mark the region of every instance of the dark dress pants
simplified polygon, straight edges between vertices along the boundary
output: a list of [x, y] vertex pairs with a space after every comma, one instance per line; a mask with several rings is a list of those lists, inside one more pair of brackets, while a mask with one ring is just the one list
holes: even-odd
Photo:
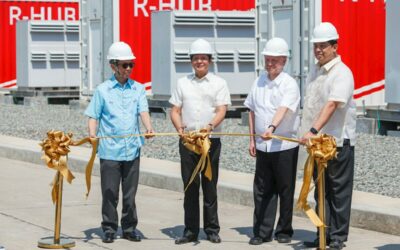
[[[199, 233], [200, 223], [199, 191], [201, 183], [203, 194], [203, 212], [204, 230], [206, 234], [219, 234], [220, 229], [217, 211], [217, 185], [218, 179], [219, 159], [221, 148], [221, 143], [219, 138], [211, 138], [211, 147], [209, 153], [212, 169], [212, 179], [210, 182], [204, 175], [204, 171], [197, 175], [191, 184], [187, 189], [184, 195], [184, 214], [185, 212], [184, 220], [185, 226], [184, 235], [197, 237]], [[199, 161], [200, 156], [189, 150], [183, 145], [182, 140], [179, 141], [179, 149], [181, 160], [181, 173], [184, 186], [185, 188], [187, 186], [194, 170]]]
[[[354, 146], [350, 146], [350, 140], [346, 139], [344, 141], [343, 147], [338, 147], [337, 150], [338, 154], [336, 159], [329, 161], [327, 169], [325, 173], [325, 215], [327, 227], [327, 237], [330, 241], [337, 240], [342, 241], [347, 241], [349, 230], [351, 207], [353, 185], [354, 173]], [[317, 204], [316, 211], [318, 211], [318, 191], [316, 188], [314, 197]], [[314, 180], [317, 175], [316, 169], [314, 172]]]
[[119, 197], [119, 188], [121, 183], [122, 191], [122, 204], [121, 225], [123, 232], [130, 232], [134, 231], [137, 225], [138, 221], [135, 200], [138, 185], [140, 157], [138, 157], [131, 161], [117, 161], [100, 159], [101, 185], [103, 201], [102, 202], [102, 228], [104, 232], [109, 232], [116, 233], [118, 228], [118, 215], [117, 208]]
[[279, 196], [280, 213], [278, 222], [275, 231], [275, 235], [285, 235], [291, 237], [293, 234], [292, 222], [294, 193], [295, 188], [298, 151], [299, 147], [278, 152], [265, 152], [257, 150], [256, 155], [256, 173], [255, 171], [253, 190], [255, 207], [254, 212], [253, 232], [255, 237], [260, 237], [266, 240], [272, 239], [272, 237], [277, 209], [278, 198]]

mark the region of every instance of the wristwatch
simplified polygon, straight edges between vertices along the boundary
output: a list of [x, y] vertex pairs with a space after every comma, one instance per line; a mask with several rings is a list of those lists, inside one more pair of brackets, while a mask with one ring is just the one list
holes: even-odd
[[208, 125], [211, 129], [212, 132], [214, 129], [214, 125], [211, 123], [208, 124]]
[[311, 127], [309, 131], [313, 134], [316, 135], [318, 134], [318, 130], [313, 127]]
[[268, 128], [272, 127], [273, 129], [272, 133], [274, 133], [276, 129], [276, 126], [271, 124], [271, 125], [268, 126]]

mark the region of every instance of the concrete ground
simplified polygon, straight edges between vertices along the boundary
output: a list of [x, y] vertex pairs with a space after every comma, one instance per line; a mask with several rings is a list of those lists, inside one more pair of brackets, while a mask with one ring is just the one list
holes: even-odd
[[[143, 235], [143, 240], [137, 243], [118, 238], [113, 244], [104, 244], [101, 240], [102, 233], [100, 228], [101, 214], [101, 199], [99, 179], [96, 175], [92, 177], [92, 190], [88, 199], [84, 198], [85, 192], [84, 174], [74, 172], [76, 178], [72, 184], [64, 183], [62, 214], [62, 235], [68, 237], [76, 242], [76, 249], [175, 249], [293, 249], [304, 249], [301, 241], [314, 239], [315, 229], [307, 218], [294, 217], [294, 227], [295, 231], [292, 243], [288, 244], [280, 244], [275, 241], [258, 246], [251, 246], [247, 243], [252, 235], [252, 207], [223, 202], [219, 202], [219, 212], [221, 228], [220, 236], [223, 242], [219, 244], [213, 244], [205, 240], [205, 235], [201, 233], [199, 242], [178, 246], [174, 244], [174, 239], [182, 234], [183, 222], [182, 193], [140, 185], [136, 200], [139, 218], [138, 231]], [[1, 192], [0, 215], [0, 245], [9, 250], [37, 249], [37, 243], [41, 238], [53, 236], [55, 211], [51, 201], [50, 190], [50, 184], [56, 171], [49, 169], [43, 164], [36, 164], [0, 157], [0, 188]], [[349, 240], [346, 249], [370, 249], [391, 250], [400, 249], [400, 237], [351, 227]]]

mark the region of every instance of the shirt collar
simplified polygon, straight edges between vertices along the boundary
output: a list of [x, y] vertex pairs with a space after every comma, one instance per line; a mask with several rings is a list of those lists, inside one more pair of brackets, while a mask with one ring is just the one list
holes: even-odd
[[115, 77], [114, 73], [110, 79], [111, 83], [112, 81], [112, 85], [113, 89], [115, 87], [130, 88], [131, 89], [133, 87], [134, 83], [134, 81], [129, 78], [128, 78], [127, 82], [126, 82], [123, 87], [120, 83], [119, 83]]
[[195, 73], [192, 74], [191, 79], [191, 80], [195, 80], [200, 82], [204, 80], [209, 81], [210, 81], [210, 77], [211, 75], [209, 71], [203, 78], [200, 78], [202, 79], [196, 77]]
[[341, 62], [341, 58], [339, 55], [337, 56], [333, 59], [321, 67], [318, 68], [323, 68], [324, 70], [328, 72], [333, 66], [340, 62]]
[[269, 84], [274, 84], [278, 86], [280, 85], [284, 78], [284, 74], [283, 74], [284, 72], [282, 71], [274, 80], [270, 80], [268, 76], [268, 75], [267, 71], [265, 75], [266, 81], [266, 82], [269, 86]]

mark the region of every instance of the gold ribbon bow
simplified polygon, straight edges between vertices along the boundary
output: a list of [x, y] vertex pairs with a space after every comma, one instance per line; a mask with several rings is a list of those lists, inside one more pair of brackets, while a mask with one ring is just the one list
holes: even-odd
[[209, 151], [211, 146], [211, 142], [209, 138], [209, 133], [205, 130], [201, 130], [199, 131], [195, 131], [184, 134], [182, 138], [184, 146], [189, 150], [201, 156], [199, 161], [193, 172], [188, 184], [184, 190], [185, 192], [195, 178], [197, 174], [205, 169], [204, 175], [210, 182], [212, 179], [212, 168], [209, 155]]
[[304, 172], [303, 183], [297, 204], [297, 208], [303, 210], [307, 215], [315, 226], [320, 227], [325, 225], [320, 219], [314, 210], [312, 210], [307, 202], [307, 197], [310, 190], [310, 186], [314, 170], [314, 164], [316, 163], [320, 171], [325, 171], [329, 160], [336, 158], [336, 143], [335, 138], [331, 136], [326, 134], [322, 134], [317, 136], [310, 138], [307, 143], [307, 151], [309, 155], [305, 164], [304, 168]]
[[[87, 190], [86, 197], [88, 196], [90, 191], [91, 185], [91, 176], [93, 165], [95, 159], [97, 148], [98, 142], [98, 138], [90, 138], [88, 137], [76, 142], [71, 139], [73, 135], [72, 133], [65, 134], [61, 131], [56, 131], [52, 130], [47, 132], [48, 138], [44, 140], [39, 144], [42, 148], [43, 154], [41, 159], [45, 160], [46, 164], [48, 167], [60, 172], [65, 179], [66, 179], [70, 184], [75, 177], [68, 168], [67, 164], [68, 154], [70, 151], [69, 146], [78, 146], [88, 142], [92, 144], [92, 154], [90, 159], [86, 167], [86, 182]], [[57, 193], [59, 182], [57, 173], [52, 183], [52, 199], [53, 203], [56, 203], [58, 199], [58, 191]]]

